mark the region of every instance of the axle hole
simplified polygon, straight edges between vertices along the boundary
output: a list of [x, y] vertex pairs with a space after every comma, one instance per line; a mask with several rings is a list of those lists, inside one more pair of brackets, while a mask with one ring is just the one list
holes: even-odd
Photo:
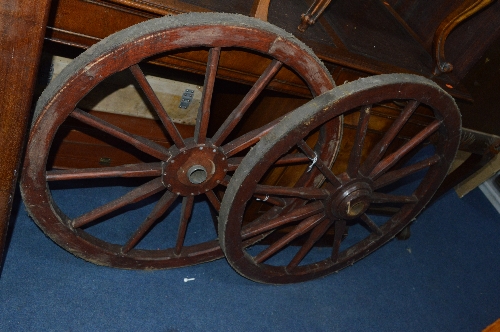
[[199, 165], [194, 165], [189, 168], [189, 169], [187, 173], [189, 181], [193, 184], [200, 184], [207, 180], [207, 172], [205, 168], [203, 166]]
[[363, 202], [357, 202], [351, 206], [349, 203], [348, 207], [347, 214], [349, 217], [354, 217], [362, 213], [366, 207], [366, 204]]

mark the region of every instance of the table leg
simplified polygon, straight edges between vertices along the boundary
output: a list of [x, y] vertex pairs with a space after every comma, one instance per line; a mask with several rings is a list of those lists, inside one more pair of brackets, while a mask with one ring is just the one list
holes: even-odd
[[299, 30], [303, 32], [311, 25], [315, 23], [318, 18], [324, 11], [327, 7], [330, 4], [331, 0], [315, 0], [315, 1], [305, 14], [302, 14], [301, 19], [301, 23], [298, 27], [298, 31]]

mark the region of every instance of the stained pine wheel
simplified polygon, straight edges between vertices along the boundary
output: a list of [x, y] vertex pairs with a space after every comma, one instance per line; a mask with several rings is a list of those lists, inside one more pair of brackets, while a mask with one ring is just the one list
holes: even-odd
[[[197, 219], [206, 220], [205, 224], [193, 225], [190, 221], [196, 202], [203, 201], [217, 212], [225, 188], [247, 151], [284, 117], [269, 110], [266, 117], [243, 125], [257, 100], [266, 88], [285, 84], [283, 78], [294, 74], [298, 81], [287, 84], [293, 88], [306, 90], [313, 97], [332, 89], [334, 84], [327, 70], [308, 48], [289, 34], [267, 23], [240, 15], [195, 13], [151, 20], [114, 34], [86, 51], [63, 70], [45, 90], [38, 103], [26, 153], [22, 179], [22, 192], [28, 211], [43, 231], [59, 245], [80, 257], [98, 264], [124, 268], [169, 268], [199, 263], [222, 257], [214, 224], [209, 213]], [[144, 71], [150, 64], [160, 62], [166, 56], [173, 66], [188, 63], [194, 71], [200, 66], [205, 75], [198, 109], [191, 134], [184, 134], [166, 110]], [[102, 84], [115, 75], [128, 75], [163, 128], [168, 143], [159, 142], [134, 133], [132, 126], [109, 120], [103, 113], [95, 112], [84, 102], [89, 94], [105, 95], [108, 91]], [[68, 121], [84, 135], [109, 138], [111, 148], [126, 152], [135, 161], [124, 164], [84, 168], [57, 168], [52, 166], [50, 157], [57, 138]], [[231, 70], [235, 53], [242, 62], [253, 61], [255, 71], [259, 71], [243, 98], [228, 115], [219, 115], [210, 103], [220, 75], [234, 80], [238, 71]], [[323, 145], [324, 158], [334, 160], [336, 147]], [[338, 120], [322, 133], [331, 137], [340, 132]], [[182, 61], [183, 57], [204, 52], [206, 61]], [[283, 159], [279, 162], [283, 167], [296, 161]]]
[[[300, 107], [278, 125], [249, 152], [232, 178], [221, 206], [219, 229], [221, 246], [229, 262], [240, 274], [254, 281], [277, 284], [303, 281], [323, 276], [347, 267], [369, 254], [390, 240], [408, 224], [426, 205], [446, 175], [458, 147], [461, 124], [460, 115], [453, 99], [434, 83], [424, 78], [411, 75], [394, 74], [370, 77], [342, 85]], [[294, 185], [270, 185], [262, 181], [273, 170], [276, 159], [303, 156], [309, 157], [309, 165], [303, 176], [318, 170], [325, 180], [321, 186], [304, 185], [300, 180]], [[310, 137], [317, 129], [340, 116], [344, 116], [344, 131], [339, 156], [331, 167], [320, 155], [321, 147], [311, 143]], [[247, 217], [247, 211], [253, 204], [264, 204], [262, 197], [272, 200], [280, 199], [286, 202], [283, 206], [260, 207], [261, 214]], [[244, 246], [245, 240], [264, 233], [267, 237], [257, 244]], [[381, 114], [385, 120], [392, 118], [383, 130], [379, 130]]]

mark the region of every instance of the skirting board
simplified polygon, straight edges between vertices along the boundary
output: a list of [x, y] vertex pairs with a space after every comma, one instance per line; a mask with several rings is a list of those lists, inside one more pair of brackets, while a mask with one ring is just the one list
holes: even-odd
[[500, 171], [500, 154], [498, 154], [479, 170], [468, 178], [456, 186], [455, 190], [458, 196], [462, 197], [496, 174]]
[[496, 176], [494, 176], [489, 179], [483, 183], [479, 186], [480, 189], [496, 209], [500, 214], [500, 192], [497, 186], [495, 185], [494, 180]]

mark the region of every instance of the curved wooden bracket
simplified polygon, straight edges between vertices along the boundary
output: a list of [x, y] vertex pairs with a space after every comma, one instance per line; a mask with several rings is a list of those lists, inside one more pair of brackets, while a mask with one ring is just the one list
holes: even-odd
[[253, 17], [257, 18], [263, 21], [268, 21], [268, 13], [270, 2], [272, 0], [255, 0], [253, 4], [250, 16]]
[[448, 35], [453, 31], [456, 26], [480, 10], [497, 0], [465, 0], [460, 6], [446, 17], [441, 23], [436, 31], [433, 41], [433, 54], [436, 65], [434, 73], [436, 76], [442, 73], [451, 72], [453, 69], [453, 65], [445, 60], [445, 45]]
[[311, 6], [306, 13], [301, 15], [301, 23], [298, 27], [299, 31], [303, 32], [311, 25], [315, 23], [318, 18], [324, 11], [329, 4], [330, 4], [331, 0], [316, 0]]

